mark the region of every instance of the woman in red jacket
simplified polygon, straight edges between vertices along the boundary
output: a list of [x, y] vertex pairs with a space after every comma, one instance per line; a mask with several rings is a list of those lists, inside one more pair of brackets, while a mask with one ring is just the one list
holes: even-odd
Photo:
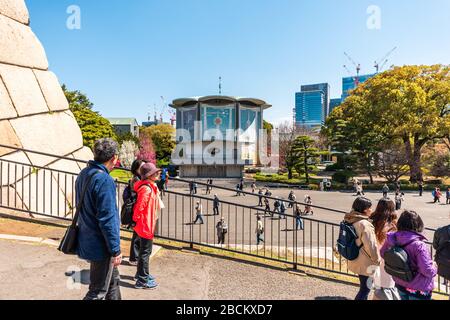
[[159, 177], [161, 170], [157, 169], [155, 165], [150, 163], [145, 163], [140, 170], [142, 180], [135, 183], [134, 189], [137, 194], [137, 201], [134, 210], [133, 219], [136, 223], [134, 230], [139, 237], [140, 244], [140, 248], [137, 269], [135, 289], [153, 289], [157, 287], [154, 277], [149, 272], [149, 259], [151, 254], [156, 222], [158, 218], [157, 213], [162, 207], [158, 188], [155, 182]]

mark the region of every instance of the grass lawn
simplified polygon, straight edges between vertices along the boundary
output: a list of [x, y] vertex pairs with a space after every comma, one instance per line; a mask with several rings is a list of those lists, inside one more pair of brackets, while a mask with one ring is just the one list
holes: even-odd
[[128, 183], [132, 176], [132, 174], [128, 171], [120, 169], [115, 169], [111, 172], [111, 176], [121, 182]]

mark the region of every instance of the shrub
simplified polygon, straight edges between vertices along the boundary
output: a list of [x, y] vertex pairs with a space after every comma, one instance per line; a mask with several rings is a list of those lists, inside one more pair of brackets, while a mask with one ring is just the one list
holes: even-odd
[[347, 184], [350, 179], [355, 175], [352, 171], [344, 170], [340, 170], [342, 171], [337, 171], [337, 172], [333, 174], [332, 179], [334, 181], [341, 183]]

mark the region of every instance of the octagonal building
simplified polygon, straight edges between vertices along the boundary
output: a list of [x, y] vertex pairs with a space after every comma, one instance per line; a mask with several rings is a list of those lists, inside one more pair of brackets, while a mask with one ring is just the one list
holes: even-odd
[[170, 106], [176, 110], [177, 146], [177, 157], [183, 158], [183, 162], [180, 166], [180, 176], [191, 178], [239, 178], [243, 176], [244, 166], [260, 166], [260, 151], [262, 144], [259, 130], [263, 128], [263, 112], [272, 106], [262, 100], [254, 98], [244, 98], [218, 95], [189, 98], [182, 98], [174, 100]]

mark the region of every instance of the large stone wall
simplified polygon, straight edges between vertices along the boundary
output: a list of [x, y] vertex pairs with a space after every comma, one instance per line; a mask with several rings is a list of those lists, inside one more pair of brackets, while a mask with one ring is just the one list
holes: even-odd
[[[24, 0], [0, 0], [0, 144], [1, 144], [84, 160], [92, 159], [92, 152], [83, 146], [81, 133], [55, 74], [48, 70], [48, 63], [44, 48], [29, 26], [29, 15]], [[8, 175], [6, 165], [1, 168], [1, 192], [3, 205], [6, 197], [13, 197], [19, 208], [24, 206], [33, 211], [41, 211], [54, 205], [64, 208], [64, 200], [71, 204], [72, 196], [72, 187], [67, 185], [68, 181], [60, 182], [55, 174], [50, 175], [37, 192], [33, 188], [45, 175], [44, 171], [24, 169], [24, 174]], [[13, 161], [33, 166], [50, 168], [69, 172], [78, 173], [84, 164], [54, 158], [0, 147], [0, 159]], [[68, 213], [60, 210], [57, 215], [63, 216]], [[43, 201], [34, 201], [42, 197]]]

